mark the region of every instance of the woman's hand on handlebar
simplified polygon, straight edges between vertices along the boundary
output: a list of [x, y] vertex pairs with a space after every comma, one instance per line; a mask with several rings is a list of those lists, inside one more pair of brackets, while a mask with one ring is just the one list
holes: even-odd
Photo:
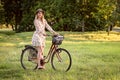
[[53, 35], [47, 34], [43, 34], [43, 36], [57, 36], [61, 34], [54, 32], [56, 33], [51, 34]]
[[56, 32], [52, 34], [54, 35], [55, 36], [61, 35], [60, 34]]

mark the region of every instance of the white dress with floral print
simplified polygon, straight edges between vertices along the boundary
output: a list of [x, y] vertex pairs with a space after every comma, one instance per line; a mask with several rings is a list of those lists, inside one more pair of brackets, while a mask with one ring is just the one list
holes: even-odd
[[45, 46], [45, 36], [42, 34], [45, 34], [45, 28], [51, 32], [52, 33], [56, 32], [48, 25], [48, 24], [46, 20], [43, 20], [43, 22], [39, 21], [41, 20], [35, 19], [34, 21], [34, 25], [36, 30], [33, 35], [32, 40], [32, 45], [35, 46]]

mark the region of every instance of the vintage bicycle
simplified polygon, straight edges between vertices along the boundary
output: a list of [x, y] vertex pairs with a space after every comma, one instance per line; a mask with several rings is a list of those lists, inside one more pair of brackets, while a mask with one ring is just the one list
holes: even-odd
[[[72, 59], [70, 54], [68, 50], [67, 52], [67, 50], [63, 48], [59, 48], [59, 45], [61, 45], [64, 38], [64, 37], [60, 35], [54, 36], [56, 35], [52, 36], [52, 44], [47, 55], [48, 56], [44, 56], [44, 63], [48, 63], [51, 59], [51, 64], [53, 69], [59, 71], [66, 71], [70, 70], [72, 62]], [[37, 63], [37, 49], [34, 47], [30, 45], [25, 45], [25, 49], [22, 50], [22, 52], [20, 60], [21, 64], [24, 69], [33, 69], [33, 70], [37, 69], [38, 64]], [[48, 35], [46, 36], [50, 36], [52, 35]]]

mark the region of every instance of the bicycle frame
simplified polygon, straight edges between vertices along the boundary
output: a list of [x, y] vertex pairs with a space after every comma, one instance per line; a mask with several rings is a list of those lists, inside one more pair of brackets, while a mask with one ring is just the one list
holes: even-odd
[[[44, 59], [45, 63], [48, 63], [49, 62], [54, 51], [58, 49], [58, 45], [56, 45], [52, 44], [47, 55]], [[45, 61], [46, 60], [48, 61]]]

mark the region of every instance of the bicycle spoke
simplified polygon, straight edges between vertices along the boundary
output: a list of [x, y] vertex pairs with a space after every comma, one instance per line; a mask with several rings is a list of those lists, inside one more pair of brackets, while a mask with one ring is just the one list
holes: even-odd
[[[24, 50], [21, 57], [21, 63], [24, 69], [35, 69], [37, 64], [37, 58], [35, 54], [36, 54], [36, 51], [35, 50], [31, 48], [28, 48]], [[35, 59], [35, 57], [36, 57], [36, 58]]]
[[51, 61], [53, 69], [61, 71], [68, 71], [70, 69], [71, 65], [71, 57], [69, 53], [64, 49], [60, 49], [62, 48], [58, 49], [53, 55]]

